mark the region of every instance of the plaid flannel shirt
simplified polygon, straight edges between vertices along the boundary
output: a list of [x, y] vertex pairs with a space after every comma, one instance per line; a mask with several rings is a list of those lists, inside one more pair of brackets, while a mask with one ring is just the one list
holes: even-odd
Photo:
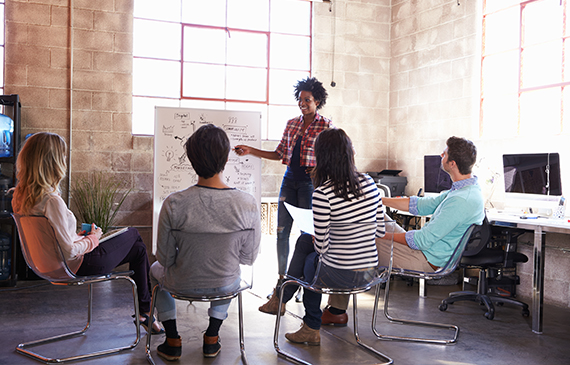
[[[307, 167], [315, 167], [314, 143], [319, 133], [328, 128], [334, 128], [331, 120], [322, 116], [317, 113], [313, 122], [306, 129], [301, 141], [301, 148], [300, 165]], [[283, 164], [289, 165], [292, 155], [295, 141], [301, 133], [303, 125], [303, 116], [299, 116], [288, 121], [280, 143], [275, 150], [281, 158]]]

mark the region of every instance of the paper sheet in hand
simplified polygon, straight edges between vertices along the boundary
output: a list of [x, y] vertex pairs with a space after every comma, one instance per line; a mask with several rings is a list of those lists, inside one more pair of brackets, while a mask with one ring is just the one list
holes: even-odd
[[102, 235], [101, 239], [99, 241], [100, 243], [117, 236], [127, 231], [129, 227], [125, 227], [123, 228], [112, 230]]
[[299, 229], [306, 233], [313, 235], [315, 234], [314, 229], [313, 217], [313, 213], [312, 209], [308, 209], [300, 208], [294, 206], [284, 201], [284, 204]]

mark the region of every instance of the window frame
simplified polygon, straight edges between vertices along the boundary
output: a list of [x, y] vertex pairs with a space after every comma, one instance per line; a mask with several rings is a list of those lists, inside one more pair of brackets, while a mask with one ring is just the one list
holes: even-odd
[[[190, 23], [179, 21], [153, 19], [146, 17], [132, 17], [136, 23], [137, 19], [175, 24], [180, 24], [180, 56], [178, 60], [156, 58], [136, 55], [133, 49], [133, 61], [135, 65], [138, 60], [170, 61], [179, 63], [180, 67], [179, 96], [147, 95], [140, 93], [135, 93], [135, 82], [133, 82], [133, 134], [153, 135], [155, 131], [143, 133], [135, 132], [135, 110], [137, 100], [154, 99], [161, 99], [157, 106], [170, 100], [171, 104], [164, 104], [164, 106], [172, 106], [176, 104], [180, 107], [187, 107], [195, 103], [196, 107], [204, 108], [203, 102], [213, 107], [204, 107], [212, 109], [229, 109], [244, 108], [248, 110], [247, 106], [256, 111], [261, 109], [262, 115], [262, 140], [278, 140], [287, 121], [282, 115], [285, 111], [275, 112], [279, 109], [290, 110], [297, 107], [291, 84], [291, 103], [272, 97], [272, 71], [281, 71], [285, 73], [291, 72], [308, 76], [312, 76], [313, 23], [314, 11], [312, 2], [307, 2], [309, 14], [305, 14], [309, 22], [307, 30], [309, 34], [289, 33], [271, 30], [271, 7], [273, 3], [282, 0], [269, 0], [268, 11], [268, 24], [266, 30], [233, 28], [227, 26], [227, 14], [230, 0], [225, 0], [226, 26]], [[251, 67], [255, 69], [264, 69], [265, 97], [256, 99], [244, 99], [233, 97], [227, 94], [226, 88], [223, 93], [223, 97], [217, 97], [190, 95], [185, 91], [185, 65], [194, 64], [208, 64], [197, 62], [190, 62], [185, 59], [185, 31], [189, 29], [200, 29], [210, 29], [223, 30], [229, 35], [236, 32], [265, 35], [267, 39], [266, 48], [266, 62], [264, 66], [252, 66], [232, 65], [227, 63], [227, 55], [228, 41], [225, 45], [226, 59], [224, 64], [218, 64], [225, 69], [224, 81], [227, 88], [227, 74], [228, 68], [237, 67]], [[296, 68], [272, 67], [271, 62], [271, 54], [272, 36], [282, 36], [280, 35], [306, 37], [308, 41], [308, 49], [306, 53], [308, 68], [302, 69]], [[281, 126], [278, 137], [276, 133], [277, 126]], [[288, 0], [293, 1], [306, 2], [306, 0]], [[137, 36], [133, 30], [133, 40]], [[135, 69], [132, 76], [135, 77]]]
[[[560, 82], [543, 83], [538, 85], [527, 86], [523, 85], [525, 74], [524, 64], [525, 58], [525, 51], [540, 44], [544, 44], [552, 40], [542, 40], [535, 44], [525, 45], [523, 38], [527, 24], [525, 20], [525, 8], [530, 5], [538, 3], [545, 0], [532, 0], [510, 1], [509, 5], [488, 10], [489, 3], [505, 0], [484, 0], [483, 4], [482, 25], [481, 77], [480, 113], [479, 124], [479, 133], [481, 137], [492, 135], [494, 131], [485, 115], [486, 110], [485, 105], [486, 100], [497, 96], [506, 98], [507, 94], [495, 95], [490, 97], [485, 95], [486, 90], [485, 85], [486, 81], [485, 64], [489, 57], [516, 51], [518, 60], [516, 65], [517, 69], [517, 83], [516, 87], [517, 99], [517, 108], [512, 115], [516, 114], [516, 130], [509, 130], [514, 138], [523, 135], [527, 135], [533, 132], [522, 132], [521, 120], [525, 119], [524, 103], [523, 99], [532, 92], [553, 91], [560, 87], [560, 109], [559, 122], [557, 126], [552, 123], [556, 130], [555, 132], [544, 132], [548, 135], [568, 134], [570, 127], [570, 107], [565, 108], [564, 93], [569, 94], [567, 103], [570, 103], [570, 58], [563, 52], [567, 46], [570, 50], [570, 32], [568, 32], [570, 11], [570, 5], [568, 0], [560, 1], [562, 8], [560, 41], [561, 39]], [[515, 11], [518, 7], [518, 45], [513, 48], [506, 48], [496, 52], [486, 53], [486, 38], [495, 36], [495, 34], [488, 34], [487, 17], [511, 10]], [[568, 81], [564, 81], [565, 73], [568, 77]]]

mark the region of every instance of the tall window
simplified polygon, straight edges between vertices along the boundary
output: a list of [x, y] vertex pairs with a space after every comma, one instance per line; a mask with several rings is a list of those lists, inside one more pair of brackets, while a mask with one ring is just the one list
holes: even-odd
[[311, 75], [311, 2], [299, 0], [161, 0], [159, 4], [151, 0], [135, 0], [134, 8], [133, 83], [133, 134], [154, 134], [154, 106], [168, 106], [215, 109], [260, 111], [262, 115], [262, 135], [264, 139], [280, 139], [286, 120], [299, 113], [293, 94], [293, 87], [296, 81]]
[[570, 132], [570, 46], [568, 17], [569, 15], [568, 0], [484, 0], [481, 112], [480, 131], [483, 136], [497, 135], [510, 137], [515, 136], [552, 135]]

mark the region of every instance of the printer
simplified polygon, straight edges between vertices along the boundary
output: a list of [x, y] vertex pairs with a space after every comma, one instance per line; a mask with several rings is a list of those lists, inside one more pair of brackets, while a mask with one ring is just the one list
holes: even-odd
[[403, 176], [397, 176], [403, 170], [383, 170], [380, 172], [366, 172], [377, 184], [381, 184], [387, 186], [390, 190], [391, 197], [400, 196], [405, 196], [405, 187], [407, 184], [407, 178]]

